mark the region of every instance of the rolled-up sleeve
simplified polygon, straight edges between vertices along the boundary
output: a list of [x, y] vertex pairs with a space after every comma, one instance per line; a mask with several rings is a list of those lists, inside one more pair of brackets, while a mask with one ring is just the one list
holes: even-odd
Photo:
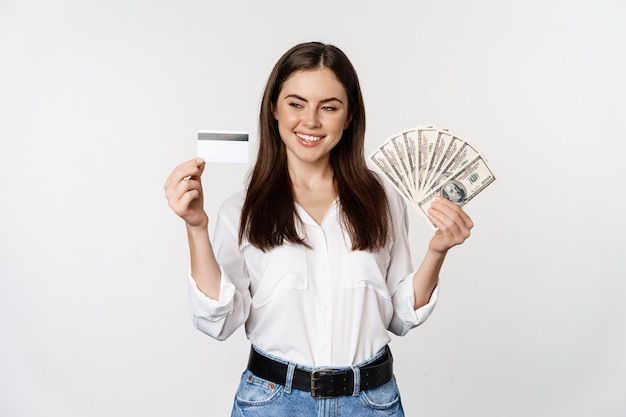
[[387, 273], [388, 285], [393, 299], [394, 313], [388, 329], [393, 333], [399, 335], [404, 335], [411, 329], [425, 322], [431, 314], [437, 301], [439, 289], [439, 285], [436, 286], [427, 304], [415, 310], [415, 297], [413, 285], [413, 277], [416, 271], [413, 267], [408, 239], [408, 221], [406, 205], [397, 193], [387, 190], [392, 222], [392, 237], [391, 258]]
[[402, 286], [394, 297], [394, 302], [395, 312], [390, 325], [389, 330], [396, 334], [401, 336], [406, 334], [411, 329], [420, 325], [427, 320], [432, 313], [438, 299], [439, 285], [436, 286], [427, 304], [415, 310], [414, 307], [415, 300], [412, 282], [413, 272], [403, 280]]

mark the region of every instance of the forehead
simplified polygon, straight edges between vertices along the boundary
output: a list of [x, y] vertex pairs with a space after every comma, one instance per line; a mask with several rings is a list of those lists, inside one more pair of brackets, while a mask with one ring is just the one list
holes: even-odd
[[347, 94], [343, 85], [338, 79], [333, 71], [324, 67], [307, 70], [302, 70], [294, 72], [286, 79], [281, 88], [280, 95], [296, 94], [307, 98], [303, 95], [314, 96], [325, 96], [321, 98], [334, 97], [341, 99], [345, 99]]

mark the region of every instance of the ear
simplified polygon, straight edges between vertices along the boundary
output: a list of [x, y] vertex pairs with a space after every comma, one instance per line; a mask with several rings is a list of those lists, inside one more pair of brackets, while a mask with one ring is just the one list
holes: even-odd
[[353, 112], [350, 112], [344, 124], [343, 130], [346, 130], [349, 126], [352, 120], [353, 114]]
[[275, 120], [278, 120], [278, 118], [275, 104], [273, 103], [271, 103], [270, 106], [271, 111]]

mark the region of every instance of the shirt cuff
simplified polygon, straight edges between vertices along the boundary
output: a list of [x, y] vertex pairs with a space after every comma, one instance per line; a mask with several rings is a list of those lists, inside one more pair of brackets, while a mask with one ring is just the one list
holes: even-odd
[[414, 308], [415, 302], [415, 297], [412, 279], [405, 279], [402, 290], [406, 296], [402, 310], [398, 312], [398, 313], [407, 329], [420, 325], [427, 320], [432, 313], [437, 302], [439, 289], [439, 284], [438, 282], [432, 293], [427, 304], [422, 306], [417, 309]]
[[190, 272], [188, 274], [188, 281], [190, 305], [191, 312], [194, 317], [201, 317], [213, 321], [220, 320], [232, 312], [236, 287], [222, 269], [221, 273], [220, 290], [218, 300], [215, 300], [205, 295], [198, 287]]
[[417, 326], [427, 320], [432, 313], [436, 304], [438, 298], [439, 286], [438, 282], [430, 297], [429, 302], [425, 305], [418, 308], [415, 312], [417, 319]]

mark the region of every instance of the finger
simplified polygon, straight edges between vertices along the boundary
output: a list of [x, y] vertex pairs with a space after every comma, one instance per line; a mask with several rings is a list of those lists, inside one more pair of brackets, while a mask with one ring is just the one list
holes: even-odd
[[183, 199], [183, 198], [187, 193], [191, 192], [200, 196], [202, 191], [202, 187], [200, 181], [191, 179], [181, 181], [175, 186], [170, 187], [166, 193], [166, 196], [171, 204], [169, 205], [174, 205], [178, 206]]
[[190, 208], [193, 202], [199, 198], [201, 194], [199, 190], [194, 189], [186, 192], [173, 204], [175, 205], [170, 204], [171, 207], [177, 215], [183, 217], [190, 213]]
[[447, 215], [441, 211], [439, 211], [432, 209], [429, 213], [431, 220], [439, 230], [440, 234], [445, 238], [454, 242], [457, 242], [464, 234], [462, 228], [457, 221]]
[[461, 208], [452, 203], [451, 205], [444, 202], [441, 204], [433, 204], [428, 212], [432, 222], [437, 226], [441, 233], [441, 237], [447, 241], [450, 247], [464, 242], [469, 236], [473, 224], [470, 218]]
[[473, 222], [470, 217], [461, 207], [454, 203], [442, 197], [439, 196], [435, 198], [431, 207], [435, 210], [440, 212], [444, 214], [448, 217], [453, 218], [457, 217], [461, 219], [465, 226], [470, 229], [473, 227]]
[[198, 164], [198, 167], [200, 171], [199, 174], [200, 177], [202, 175], [204, 170], [206, 166], [206, 162], [201, 158], [197, 158], [195, 159]]
[[184, 187], [191, 186], [187, 184], [192, 177], [196, 181], [200, 181], [201, 174], [204, 167], [198, 167], [192, 164], [188, 164], [186, 163], [176, 168], [170, 175], [164, 186], [165, 190], [165, 195], [167, 199], [177, 198], [185, 191]]
[[205, 161], [201, 158], [195, 158], [179, 165], [171, 172], [166, 181], [164, 185], [164, 189], [167, 190], [172, 184], [176, 184], [186, 178], [195, 177], [199, 179], [205, 167]]
[[169, 199], [168, 203], [174, 212], [181, 217], [185, 218], [187, 216], [193, 211], [198, 208], [197, 202], [201, 200], [202, 193], [200, 189], [195, 188], [188, 190], [181, 194], [175, 199]]

